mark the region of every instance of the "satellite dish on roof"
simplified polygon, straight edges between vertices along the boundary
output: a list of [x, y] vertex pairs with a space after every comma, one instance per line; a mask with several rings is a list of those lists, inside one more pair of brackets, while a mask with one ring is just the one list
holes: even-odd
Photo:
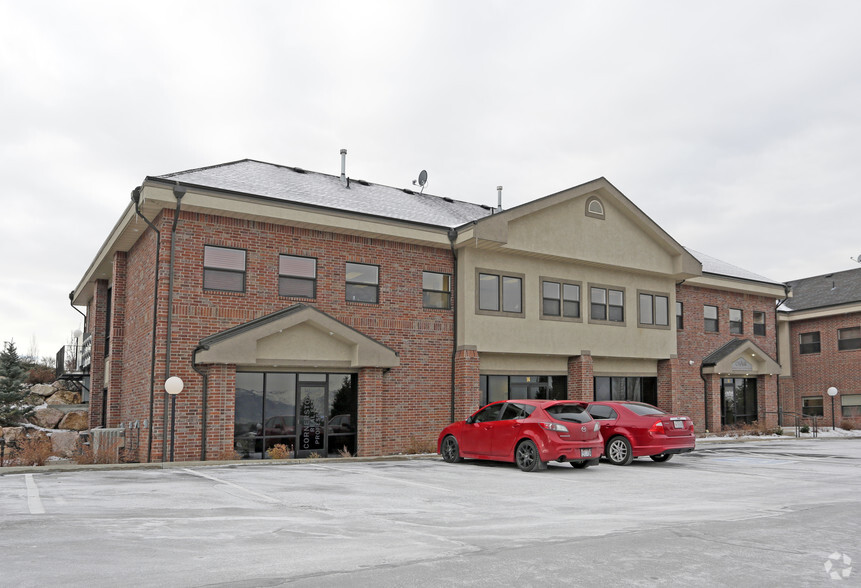
[[417, 180], [413, 180], [413, 185], [417, 185], [421, 187], [420, 193], [423, 193], [424, 186], [426, 185], [428, 177], [427, 170], [422, 170], [419, 175]]

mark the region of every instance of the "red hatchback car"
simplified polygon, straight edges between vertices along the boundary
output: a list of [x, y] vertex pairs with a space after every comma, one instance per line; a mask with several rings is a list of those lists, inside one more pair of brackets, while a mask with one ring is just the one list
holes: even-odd
[[451, 424], [442, 431], [438, 440], [438, 451], [446, 462], [453, 463], [469, 458], [514, 462], [524, 471], [544, 470], [548, 461], [569, 462], [576, 469], [598, 464], [604, 445], [599, 426], [587, 412], [587, 403], [582, 402], [517, 399], [490, 403], [463, 421]]
[[695, 439], [693, 423], [689, 417], [672, 415], [649, 404], [630, 401], [598, 401], [589, 403], [587, 411], [600, 425], [602, 434], [605, 441], [605, 457], [615, 465], [628, 465], [635, 457], [648, 456], [656, 462], [666, 462], [675, 454], [694, 451]]

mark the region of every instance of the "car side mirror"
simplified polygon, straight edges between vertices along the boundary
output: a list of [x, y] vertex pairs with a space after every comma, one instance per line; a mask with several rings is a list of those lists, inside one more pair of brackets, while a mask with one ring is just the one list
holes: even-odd
[[468, 424], [472, 424], [474, 421], [474, 416], [471, 416], [467, 418], [465, 422]]

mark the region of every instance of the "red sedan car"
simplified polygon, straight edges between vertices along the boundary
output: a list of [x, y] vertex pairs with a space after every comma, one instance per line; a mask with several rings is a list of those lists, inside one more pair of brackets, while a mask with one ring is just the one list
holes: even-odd
[[485, 406], [464, 421], [453, 423], [442, 431], [438, 440], [438, 451], [446, 462], [453, 463], [469, 458], [514, 462], [524, 471], [544, 470], [548, 461], [570, 462], [575, 469], [597, 464], [604, 447], [599, 426], [586, 411], [587, 403], [582, 402], [517, 399], [497, 402]]
[[600, 425], [602, 434], [605, 441], [605, 457], [615, 465], [628, 465], [635, 457], [648, 456], [656, 462], [666, 462], [675, 454], [693, 451], [695, 447], [695, 439], [693, 423], [689, 417], [672, 415], [649, 404], [630, 401], [598, 401], [589, 403], [588, 412]]

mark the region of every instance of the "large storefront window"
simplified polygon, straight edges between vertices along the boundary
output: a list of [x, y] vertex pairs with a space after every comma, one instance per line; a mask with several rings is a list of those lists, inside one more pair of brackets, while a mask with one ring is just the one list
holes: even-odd
[[748, 378], [724, 378], [721, 380], [722, 386], [722, 394], [721, 413], [723, 425], [732, 426], [737, 424], [750, 423], [758, 420], [757, 405], [757, 392], [756, 379]]
[[357, 391], [355, 374], [277, 373], [237, 372], [236, 380], [235, 425], [234, 429], [235, 449], [243, 458], [262, 459], [267, 457], [266, 452], [277, 444], [286, 446], [290, 454], [296, 457], [338, 455], [339, 451], [356, 452]]
[[495, 375], [481, 375], [480, 380], [480, 407], [495, 401], [514, 399], [562, 400], [567, 399], [567, 376], [517, 376]]
[[657, 377], [623, 377], [599, 376], [594, 378], [594, 400], [599, 401], [634, 401], [646, 403], [657, 406]]

